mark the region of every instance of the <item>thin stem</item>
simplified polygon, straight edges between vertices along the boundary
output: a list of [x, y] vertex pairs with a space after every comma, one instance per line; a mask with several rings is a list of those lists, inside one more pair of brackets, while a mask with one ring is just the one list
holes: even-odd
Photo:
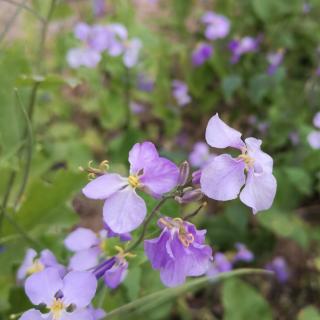
[[45, 19], [35, 11], [31, 8], [23, 3], [20, 3], [13, 0], [0, 0], [1, 1], [8, 3], [21, 8], [31, 13], [37, 18], [38, 18], [41, 23], [45, 23]]
[[19, 106], [25, 118], [26, 124], [26, 134], [28, 138], [27, 154], [25, 168], [21, 185], [17, 196], [15, 201], [14, 208], [16, 209], [22, 197], [26, 187], [29, 176], [31, 164], [33, 147], [33, 143], [32, 126], [31, 121], [23, 105], [19, 94], [17, 89], [15, 89], [15, 93], [17, 100]]
[[184, 217], [183, 216], [183, 220], [188, 220], [197, 215], [200, 211], [200, 210], [206, 206], [207, 206], [207, 202], [203, 202], [195, 211], [189, 214]]
[[134, 250], [143, 240], [145, 236], [146, 231], [149, 224], [158, 211], [167, 200], [170, 199], [174, 198], [174, 195], [168, 195], [170, 196], [163, 197], [160, 202], [156, 205], [147, 218], [144, 223], [143, 226], [142, 232], [137, 240], [130, 246], [125, 250], [125, 252], [129, 252]]

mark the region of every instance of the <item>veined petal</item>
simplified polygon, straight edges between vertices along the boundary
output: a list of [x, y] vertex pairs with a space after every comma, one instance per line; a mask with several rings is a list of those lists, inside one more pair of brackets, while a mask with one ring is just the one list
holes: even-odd
[[248, 174], [247, 179], [245, 186], [240, 194], [240, 199], [243, 203], [252, 208], [254, 214], [260, 211], [269, 209], [272, 205], [276, 193], [277, 183], [275, 177], [270, 173], [265, 172], [259, 173], [254, 173], [252, 169]]
[[76, 252], [70, 259], [69, 268], [74, 271], [83, 271], [88, 270], [98, 265], [98, 259], [101, 251], [98, 247], [94, 247], [88, 249]]
[[216, 148], [224, 148], [231, 147], [240, 149], [245, 146], [241, 138], [241, 133], [238, 131], [230, 127], [220, 119], [218, 113], [209, 120], [206, 131], [206, 140], [209, 145]]
[[147, 212], [146, 205], [144, 201], [141, 197], [137, 195], [134, 189], [129, 186], [124, 189], [117, 192], [110, 197], [105, 202], [103, 209], [103, 215], [104, 219], [107, 224], [114, 232], [119, 233], [124, 233], [129, 232], [137, 228], [143, 221], [145, 217]]
[[261, 147], [262, 142], [260, 139], [252, 138], [254, 137], [250, 137], [244, 140], [247, 148], [248, 155], [252, 158], [253, 158], [255, 162], [254, 167], [255, 165], [255, 171], [260, 172], [261, 172], [261, 168], [264, 172], [272, 173], [273, 165], [273, 159], [266, 153], [262, 151], [260, 147]]
[[206, 273], [210, 265], [212, 258], [212, 249], [207, 245], [202, 245], [195, 243], [195, 244], [190, 246], [187, 251], [188, 252], [187, 259], [187, 275], [190, 276], [198, 276], [202, 275]]
[[30, 309], [22, 314], [22, 316], [18, 319], [21, 320], [43, 320], [45, 319], [42, 314], [41, 314], [39, 310], [34, 309]]
[[74, 252], [81, 251], [89, 248], [99, 243], [99, 240], [96, 234], [92, 230], [85, 228], [77, 228], [77, 229], [69, 234], [64, 241], [64, 243], [67, 249]]
[[117, 174], [109, 173], [111, 174], [106, 174], [99, 177], [88, 183], [82, 190], [85, 196], [91, 199], [105, 199], [109, 197], [116, 192], [127, 185], [128, 183], [126, 179]]
[[127, 274], [128, 264], [127, 262], [124, 262], [120, 264], [114, 264], [110, 269], [105, 272], [104, 277], [105, 284], [110, 288], [113, 289], [117, 288], [121, 282], [123, 282]]
[[47, 306], [51, 304], [53, 300], [56, 293], [63, 287], [63, 283], [58, 270], [54, 268], [47, 268], [40, 272], [34, 274], [27, 278], [25, 285], [25, 291], [27, 295], [30, 300], [34, 305], [38, 305], [44, 302]]
[[159, 158], [159, 156], [155, 146], [152, 142], [146, 141], [147, 142], [140, 143], [136, 143], [132, 148], [129, 153], [130, 173], [132, 174], [136, 174], [148, 164], [152, 163], [155, 160]]
[[64, 312], [61, 318], [61, 320], [95, 320], [93, 317], [92, 313], [87, 309], [78, 309], [71, 312]]
[[67, 305], [74, 304], [78, 308], [83, 308], [89, 305], [95, 294], [97, 286], [97, 281], [95, 276], [91, 272], [77, 271], [68, 273], [63, 280], [63, 290], [62, 288], [64, 303]]
[[173, 189], [178, 183], [179, 173], [179, 167], [169, 160], [161, 157], [147, 164], [144, 169], [144, 173], [140, 180], [143, 185], [154, 195], [161, 195]]
[[244, 175], [245, 164], [243, 161], [236, 159], [232, 158], [231, 156], [226, 154], [222, 154], [222, 155], [215, 157], [202, 171], [200, 183], [202, 192], [210, 198], [217, 200], [224, 201], [235, 199], [238, 195], [242, 186], [244, 185], [245, 181], [245, 173]]

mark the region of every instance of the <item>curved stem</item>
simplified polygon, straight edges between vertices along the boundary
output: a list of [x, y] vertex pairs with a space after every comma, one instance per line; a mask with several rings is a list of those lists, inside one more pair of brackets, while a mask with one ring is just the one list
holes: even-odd
[[168, 199], [174, 198], [174, 195], [170, 195], [162, 198], [160, 202], [156, 205], [147, 218], [144, 223], [143, 226], [142, 232], [137, 240], [130, 246], [125, 250], [125, 252], [129, 252], [135, 249], [143, 240], [145, 236], [146, 231], [149, 224], [158, 211], [162, 206]]
[[195, 211], [189, 214], [184, 217], [183, 216], [183, 220], [188, 220], [193, 217], [197, 215], [203, 207], [204, 208], [207, 204], [207, 202], [203, 202]]

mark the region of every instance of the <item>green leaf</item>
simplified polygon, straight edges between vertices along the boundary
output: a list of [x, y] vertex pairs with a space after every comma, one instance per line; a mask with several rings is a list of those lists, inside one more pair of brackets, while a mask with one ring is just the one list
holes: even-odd
[[225, 314], [224, 316], [224, 320], [246, 320], [250, 319], [269, 320], [273, 320], [271, 309], [267, 302], [259, 292], [251, 286], [242, 281], [238, 279], [230, 279], [225, 282], [223, 288], [222, 297]]
[[289, 180], [294, 186], [298, 191], [305, 195], [310, 195], [312, 192], [312, 180], [310, 176], [305, 170], [305, 169], [298, 167], [286, 167], [284, 170], [287, 175]]
[[220, 274], [214, 278], [210, 277], [204, 277], [188, 281], [188, 282], [181, 286], [176, 288], [167, 288], [138, 299], [122, 306], [109, 312], [105, 319], [111, 319], [117, 316], [125, 314], [143, 314], [147, 311], [153, 308], [169, 301], [182, 294], [189, 293], [206, 285], [210, 284], [214, 284], [220, 281], [231, 277], [254, 273], [263, 274], [271, 274], [265, 270], [257, 269], [239, 269], [233, 271]]
[[242, 79], [240, 76], [236, 75], [231, 75], [224, 78], [223, 77], [222, 83], [222, 87], [224, 95], [227, 100], [230, 100], [235, 92], [242, 84]]
[[320, 320], [320, 314], [318, 310], [313, 306], [310, 306], [306, 307], [299, 312], [297, 320]]
[[140, 282], [142, 274], [141, 268], [139, 267], [135, 267], [137, 268], [130, 268], [130, 270], [123, 284], [126, 287], [128, 296], [130, 300], [131, 301], [138, 298], [140, 289]]

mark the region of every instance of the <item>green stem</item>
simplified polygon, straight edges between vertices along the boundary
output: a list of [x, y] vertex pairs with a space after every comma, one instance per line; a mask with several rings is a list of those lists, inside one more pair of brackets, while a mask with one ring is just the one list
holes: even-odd
[[151, 212], [150, 214], [144, 222], [142, 231], [138, 239], [130, 246], [125, 250], [125, 252], [129, 252], [134, 250], [135, 248], [139, 246], [139, 245], [143, 240], [145, 236], [147, 229], [148, 226], [151, 221], [158, 211], [162, 206], [168, 199], [174, 198], [174, 195], [170, 195], [162, 198], [161, 200], [154, 208]]

